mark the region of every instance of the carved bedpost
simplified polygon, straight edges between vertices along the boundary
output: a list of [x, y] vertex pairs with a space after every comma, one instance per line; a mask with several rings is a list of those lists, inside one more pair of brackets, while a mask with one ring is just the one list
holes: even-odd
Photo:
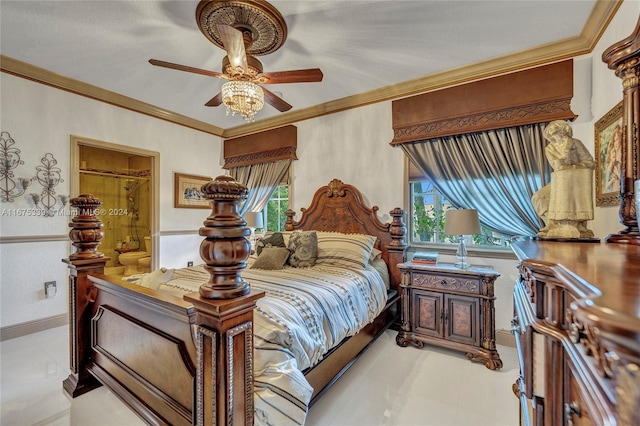
[[397, 268], [397, 264], [401, 263], [405, 261], [405, 251], [408, 246], [406, 239], [407, 228], [404, 222], [405, 211], [399, 208], [394, 208], [390, 213], [392, 220], [389, 231], [392, 239], [388, 247], [389, 253], [389, 263], [388, 263], [391, 276], [391, 281], [395, 283], [400, 283], [402, 279], [402, 272]]
[[193, 304], [197, 312], [196, 350], [197, 354], [196, 398], [196, 412], [194, 421], [195, 425], [229, 424], [246, 425], [253, 424], [253, 310], [258, 299], [264, 296], [263, 292], [250, 291], [249, 284], [240, 277], [250, 252], [250, 244], [246, 237], [251, 234], [239, 212], [239, 203], [246, 198], [248, 189], [228, 176], [220, 176], [201, 187], [204, 197], [212, 201], [212, 213], [205, 221], [199, 233], [206, 238], [201, 244], [200, 253], [206, 264], [205, 268], [211, 275], [209, 282], [202, 285], [199, 292], [184, 296], [185, 300]]
[[63, 388], [72, 397], [77, 397], [101, 385], [87, 370], [90, 359], [92, 302], [95, 300], [96, 289], [88, 279], [88, 275], [103, 273], [105, 265], [110, 259], [97, 250], [104, 233], [102, 229], [103, 224], [94, 212], [102, 205], [102, 201], [89, 194], [82, 194], [70, 200], [70, 205], [76, 211], [76, 215], [69, 224], [70, 229], [69, 236], [76, 251], [63, 261], [69, 268], [69, 323], [70, 345], [70, 366], [71, 374], [63, 382]]
[[615, 70], [617, 76], [622, 79], [623, 91], [623, 140], [621, 161], [622, 163], [620, 185], [621, 204], [620, 209], [620, 221], [627, 228], [615, 234], [609, 235], [605, 241], [612, 243], [620, 243], [640, 245], [640, 235], [634, 198], [634, 181], [640, 179], [639, 163], [640, 159], [640, 148], [638, 127], [640, 123], [640, 19], [632, 35], [608, 48], [603, 54], [602, 58], [609, 68]]

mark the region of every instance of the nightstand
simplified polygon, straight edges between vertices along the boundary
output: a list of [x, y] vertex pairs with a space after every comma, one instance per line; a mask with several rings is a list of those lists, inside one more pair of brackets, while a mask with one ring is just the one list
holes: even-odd
[[465, 352], [469, 360], [484, 363], [486, 367], [493, 370], [501, 368], [503, 364], [496, 349], [495, 334], [494, 281], [501, 275], [489, 266], [472, 266], [467, 269], [460, 269], [449, 263], [439, 263], [435, 265], [426, 265], [407, 262], [398, 265], [403, 275], [400, 287], [401, 299], [401, 329], [396, 338], [396, 343], [404, 348], [410, 344], [420, 348], [427, 343]]

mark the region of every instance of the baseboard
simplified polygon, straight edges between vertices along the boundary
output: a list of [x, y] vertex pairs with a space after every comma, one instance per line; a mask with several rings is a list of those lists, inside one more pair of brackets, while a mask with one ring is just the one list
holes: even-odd
[[516, 347], [515, 337], [513, 335], [510, 330], [500, 329], [496, 331], [496, 344], [511, 347]]
[[50, 329], [68, 324], [68, 314], [63, 314], [55, 316], [18, 324], [0, 328], [0, 341], [2, 341], [24, 336], [30, 334]]

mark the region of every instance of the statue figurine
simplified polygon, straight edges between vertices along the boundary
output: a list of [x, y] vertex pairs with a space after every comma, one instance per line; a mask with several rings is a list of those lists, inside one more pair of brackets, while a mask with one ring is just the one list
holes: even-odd
[[594, 219], [593, 192], [593, 172], [595, 165], [593, 158], [581, 141], [572, 137], [572, 129], [565, 120], [557, 120], [548, 124], [544, 131], [544, 137], [549, 143], [545, 149], [545, 155], [554, 170], [551, 174], [551, 182], [535, 193], [531, 199], [535, 210], [546, 225], [536, 235], [542, 239], [594, 239], [594, 233], [587, 228], [586, 221]]

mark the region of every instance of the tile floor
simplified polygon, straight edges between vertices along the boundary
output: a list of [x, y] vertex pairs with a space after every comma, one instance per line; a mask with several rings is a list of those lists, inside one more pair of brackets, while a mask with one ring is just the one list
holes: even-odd
[[[499, 371], [490, 371], [482, 365], [466, 361], [464, 354], [430, 346], [420, 350], [411, 347], [401, 348], [395, 344], [395, 332], [387, 330], [334, 386], [311, 408], [306, 424], [311, 426], [418, 425], [486, 425], [514, 426], [518, 424], [518, 403], [510, 388], [518, 374], [516, 348], [498, 346], [505, 367]], [[53, 329], [1, 342], [0, 424], [4, 426], [23, 425], [125, 426], [145, 424], [110, 392], [103, 387], [72, 400], [62, 391], [62, 382], [68, 375], [68, 327], [59, 327]]]

